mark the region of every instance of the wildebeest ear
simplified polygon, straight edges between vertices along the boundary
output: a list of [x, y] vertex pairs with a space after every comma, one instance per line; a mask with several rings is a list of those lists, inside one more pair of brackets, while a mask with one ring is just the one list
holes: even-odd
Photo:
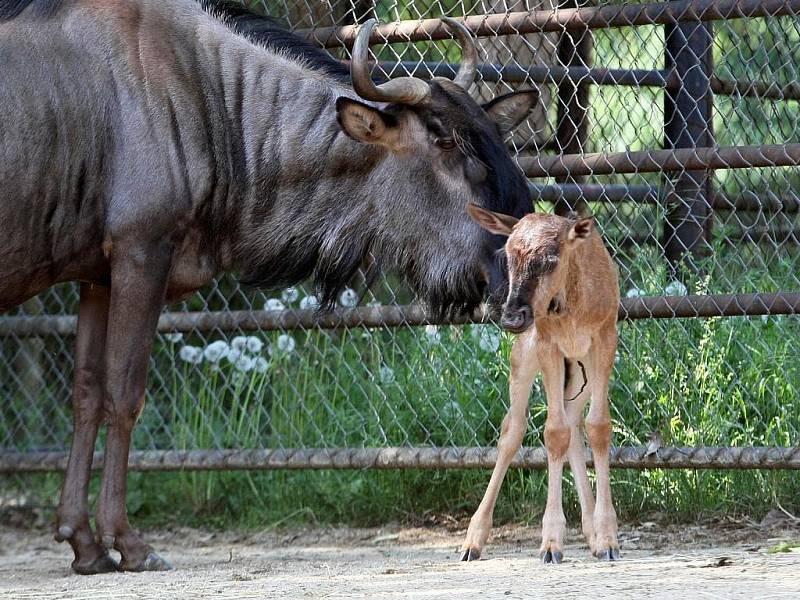
[[364, 103], [344, 97], [339, 97], [336, 102], [337, 120], [343, 131], [350, 137], [360, 142], [371, 144], [378, 144], [390, 147], [397, 139], [396, 118]]
[[473, 203], [468, 203], [467, 207], [467, 211], [470, 217], [480, 226], [484, 229], [494, 234], [506, 236], [510, 235], [514, 226], [517, 224], [518, 220], [512, 216], [493, 212], [479, 206]]
[[491, 101], [483, 105], [483, 108], [490, 117], [496, 123], [502, 134], [508, 133], [527, 118], [539, 99], [539, 92], [535, 90], [526, 90], [514, 92], [495, 98]]
[[577, 220], [570, 228], [567, 235], [567, 239], [570, 241], [579, 241], [588, 238], [594, 230], [594, 221], [592, 217]]

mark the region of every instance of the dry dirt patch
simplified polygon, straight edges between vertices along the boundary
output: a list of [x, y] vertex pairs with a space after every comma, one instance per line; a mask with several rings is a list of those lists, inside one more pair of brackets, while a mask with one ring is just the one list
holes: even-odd
[[166, 533], [148, 532], [147, 539], [175, 564], [176, 570], [168, 573], [118, 574], [84, 577], [73, 575], [68, 568], [70, 557], [68, 546], [55, 544], [46, 532], [0, 527], [0, 597], [21, 600], [181, 598], [362, 598], [366, 599], [569, 598], [657, 598], [662, 599], [727, 598], [800, 598], [800, 552], [768, 553], [782, 542], [800, 541], [800, 528], [788, 521], [763, 527], [747, 523], [720, 523], [686, 526], [667, 526], [650, 523], [621, 526], [623, 560], [617, 563], [600, 563], [589, 556], [576, 531], [571, 529], [564, 564], [543, 566], [535, 559], [539, 530], [531, 527], [508, 526], [497, 529], [483, 560], [472, 563], [459, 563], [457, 550], [464, 533], [458, 525], [449, 528], [315, 529], [244, 535], [183, 530]]

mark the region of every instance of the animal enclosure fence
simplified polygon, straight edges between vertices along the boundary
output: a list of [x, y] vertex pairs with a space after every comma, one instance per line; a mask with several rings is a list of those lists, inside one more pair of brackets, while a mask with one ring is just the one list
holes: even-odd
[[[633, 5], [625, 2], [422, 0], [304, 2], [249, 2], [251, 6], [287, 21], [297, 32], [346, 61], [359, 23], [375, 16], [385, 23], [371, 37], [377, 70], [390, 77], [412, 74], [423, 78], [454, 75], [460, 52], [437, 17], [466, 15], [465, 23], [479, 39], [482, 57], [474, 93], [483, 100], [512, 89], [539, 88], [542, 104], [507, 142], [530, 181], [532, 208], [560, 213], [575, 210], [593, 212], [619, 267], [622, 289], [619, 359], [610, 391], [616, 444], [612, 465], [635, 467], [800, 468], [800, 362], [796, 359], [800, 302], [800, 111], [800, 1], [694, 0]], [[146, 407], [135, 433], [131, 467], [144, 470], [205, 469], [484, 467], [492, 464], [499, 425], [507, 405], [507, 351], [511, 340], [480, 315], [449, 323], [434, 323], [402, 284], [386, 274], [367, 290], [363, 273], [342, 296], [335, 312], [318, 316], [313, 289], [301, 286], [267, 295], [245, 290], [228, 277], [163, 314], [151, 363]], [[63, 469], [71, 427], [69, 404], [77, 295], [74, 286], [62, 286], [30, 301], [0, 322], [0, 474]], [[534, 387], [530, 432], [515, 464], [538, 468], [547, 464], [540, 443], [544, 410], [542, 389]]]

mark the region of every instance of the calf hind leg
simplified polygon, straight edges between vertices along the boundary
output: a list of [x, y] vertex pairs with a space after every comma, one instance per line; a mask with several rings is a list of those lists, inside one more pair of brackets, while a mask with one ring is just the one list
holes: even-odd
[[55, 539], [60, 542], [69, 541], [74, 553], [73, 570], [81, 574], [103, 573], [118, 570], [118, 564], [109, 555], [107, 550], [95, 541], [89, 521], [88, 504], [88, 488], [95, 443], [102, 417], [103, 391], [103, 362], [108, 310], [109, 293], [107, 288], [83, 283], [81, 287], [78, 326], [76, 339], [73, 402], [74, 433], [60, 503], [58, 508]]
[[120, 243], [115, 243], [114, 251], [120, 253], [120, 258], [112, 261], [112, 284], [109, 317], [109, 337], [106, 350], [106, 405], [108, 432], [102, 481], [97, 508], [97, 520], [98, 537], [107, 548], [115, 548], [122, 555], [121, 568], [129, 571], [162, 570], [170, 569], [171, 565], [155, 553], [130, 527], [125, 506], [127, 467], [132, 431], [142, 409], [148, 363], [158, 318], [163, 302], [170, 261], [170, 253], [166, 247], [126, 248]]
[[595, 538], [594, 553], [596, 557], [605, 560], [615, 560], [620, 558], [617, 519], [612, 500], [610, 484], [610, 451], [612, 427], [608, 397], [608, 384], [613, 367], [616, 344], [616, 330], [613, 328], [601, 336], [602, 343], [597, 343], [592, 347], [591, 374], [592, 398], [586, 421], [586, 428], [593, 455], [597, 480], [597, 500], [594, 516], [594, 528]]
[[590, 388], [587, 381], [588, 376], [582, 363], [571, 359], [565, 395], [567, 399], [565, 402], [567, 418], [570, 428], [570, 444], [568, 452], [568, 458], [572, 475], [578, 495], [581, 508], [582, 522], [582, 530], [592, 552], [594, 552], [594, 524], [595, 500], [588, 477], [586, 466], [585, 448], [582, 423], [585, 405], [590, 396]]

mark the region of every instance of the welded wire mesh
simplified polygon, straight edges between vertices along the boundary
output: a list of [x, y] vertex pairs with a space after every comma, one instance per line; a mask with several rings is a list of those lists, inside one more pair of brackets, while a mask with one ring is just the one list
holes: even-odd
[[[371, 46], [383, 75], [447, 75], [461, 58], [457, 44], [436, 34], [426, 19], [461, 15], [479, 36], [481, 63], [473, 94], [484, 101], [506, 91], [534, 87], [541, 91], [541, 104], [507, 141], [513, 155], [531, 176], [532, 210], [564, 212], [574, 209], [594, 214], [619, 268], [623, 298], [800, 291], [799, 151], [800, 31], [797, 2], [671, 2], [640, 11], [628, 3], [579, 3], [586, 12], [574, 19], [575, 1], [532, 0], [528, 2], [306, 0], [250, 3], [311, 38], [323, 31], [330, 52], [346, 61], [354, 25], [374, 16], [412, 39]], [[135, 431], [134, 449], [153, 450], [493, 446], [507, 405], [508, 350], [512, 340], [492, 324], [425, 326], [392, 325], [327, 329], [316, 327], [249, 331], [225, 326], [159, 334], [151, 361], [146, 408]], [[620, 323], [620, 344], [611, 393], [616, 445], [641, 446], [657, 432], [667, 445], [795, 446], [800, 442], [800, 364], [797, 360], [798, 321], [795, 315], [755, 317], [639, 320]], [[0, 452], [65, 451], [70, 438], [71, 335], [27, 335], [10, 327], [0, 341]], [[168, 311], [304, 311], [315, 307], [313, 291], [306, 285], [267, 295], [243, 289], [229, 276]], [[368, 291], [361, 277], [340, 298], [341, 307], [408, 305], [415, 301], [403, 283], [388, 275]], [[6, 322], [22, 315], [73, 315], [77, 309], [76, 287], [60, 286], [18, 308]], [[544, 421], [544, 391], [535, 384], [527, 445], [539, 445]], [[669, 156], [641, 152], [675, 149]]]

